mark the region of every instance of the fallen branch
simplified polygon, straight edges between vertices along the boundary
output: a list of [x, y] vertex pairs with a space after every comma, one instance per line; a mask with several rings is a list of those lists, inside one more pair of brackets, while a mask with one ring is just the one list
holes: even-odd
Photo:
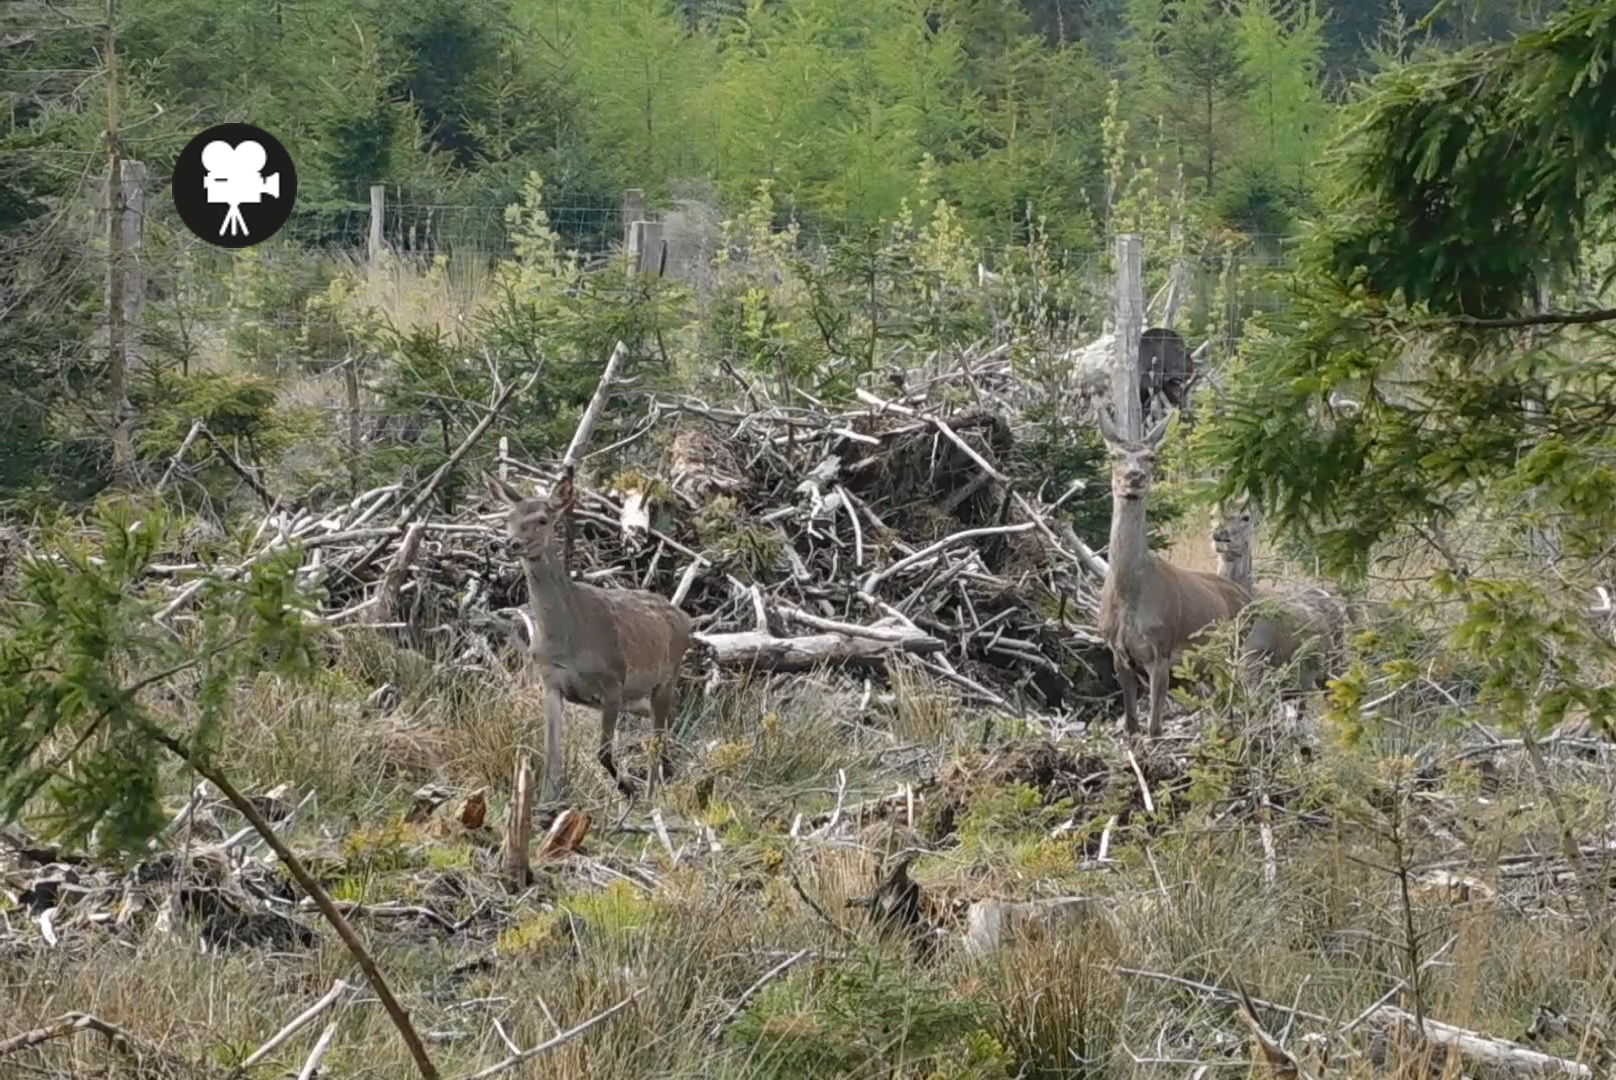
[[328, 894], [259, 812], [255, 805], [240, 792], [229, 779], [209, 761], [191, 754], [184, 744], [153, 725], [146, 725], [147, 735], [186, 762], [200, 775], [212, 783], [263, 838], [347, 947], [400, 1034], [424, 1080], [439, 1080], [439, 1075], [405, 1010], [393, 994], [380, 970]]
[[296, 1080], [314, 1080], [318, 1073], [319, 1066], [337, 1030], [337, 1025], [334, 1020], [325, 1028], [312, 1049], [298, 1075]]
[[240, 1063], [234, 1071], [234, 1075], [239, 1075], [262, 1060], [333, 1005], [351, 989], [351, 985], [338, 978], [324, 996], [302, 1013], [295, 1017], [278, 1032]]
[[758, 992], [770, 982], [805, 958], [811, 955], [812, 950], [802, 949], [790, 955], [771, 968], [740, 994], [734, 1003], [719, 1020], [714, 1023], [710, 1029], [710, 1037], [715, 1038], [719, 1037], [723, 1031], [740, 1013]]
[[694, 638], [710, 651], [719, 666], [778, 672], [810, 670], [821, 666], [878, 660], [894, 650], [918, 654], [937, 652], [945, 647], [941, 640], [919, 633], [897, 640], [860, 637], [839, 633], [824, 633], [795, 637], [778, 637], [763, 631], [742, 631], [727, 633], [695, 633]]
[[[1591, 1068], [1576, 1062], [1541, 1053], [1510, 1041], [1428, 1019], [1423, 1024], [1423, 1040], [1453, 1052], [1471, 1066], [1485, 1066], [1517, 1075], [1568, 1075], [1592, 1080], [1594, 1074]], [[1383, 1005], [1368, 1016], [1366, 1023], [1373, 1029], [1419, 1039], [1422, 1031], [1413, 1015], [1394, 1006]]]
[[165, 1049], [153, 1041], [90, 1014], [79, 1012], [69, 1012], [46, 1024], [0, 1042], [0, 1057], [83, 1031], [93, 1031], [105, 1037], [113, 1047], [134, 1060], [137, 1071], [143, 1075], [153, 1066], [158, 1066], [169, 1073], [217, 1074], [212, 1067], [188, 1061]]
[[626, 998], [598, 1014], [560, 1033], [543, 1043], [510, 1056], [503, 1060], [478, 1072], [467, 1075], [459, 1080], [482, 1080], [505, 1072], [530, 1059], [567, 1042], [621, 1011], [645, 992], [646, 987], [636, 990]]

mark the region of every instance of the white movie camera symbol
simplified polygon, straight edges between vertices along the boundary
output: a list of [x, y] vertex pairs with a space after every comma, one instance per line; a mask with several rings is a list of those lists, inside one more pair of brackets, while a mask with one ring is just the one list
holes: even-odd
[[257, 141], [247, 140], [234, 147], [223, 141], [212, 141], [203, 148], [201, 159], [207, 174], [203, 181], [209, 203], [227, 203], [230, 208], [220, 229], [221, 236], [229, 229], [233, 234], [250, 235], [240, 210], [241, 204], [257, 204], [265, 194], [278, 199], [280, 195], [280, 177], [277, 172], [266, 177], [261, 174], [268, 157], [263, 148]]

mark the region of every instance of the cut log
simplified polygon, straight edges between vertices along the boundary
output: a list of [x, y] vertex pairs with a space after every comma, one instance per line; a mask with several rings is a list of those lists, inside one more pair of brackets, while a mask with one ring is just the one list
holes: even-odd
[[770, 671], [800, 671], [826, 665], [878, 662], [894, 650], [923, 655], [942, 651], [945, 643], [922, 632], [901, 640], [883, 640], [831, 632], [794, 637], [779, 637], [761, 630], [726, 633], [698, 633], [693, 635], [720, 667], [740, 667]]
[[[1516, 1076], [1572, 1076], [1592, 1080], [1594, 1070], [1577, 1062], [1544, 1054], [1513, 1042], [1427, 1019], [1424, 1024], [1425, 1039], [1436, 1048], [1453, 1050], [1469, 1069], [1479, 1066]], [[1394, 1006], [1386, 1005], [1374, 1010], [1366, 1019], [1366, 1024], [1382, 1038], [1393, 1036], [1413, 1042], [1419, 1039], [1419, 1024], [1413, 1015]]]

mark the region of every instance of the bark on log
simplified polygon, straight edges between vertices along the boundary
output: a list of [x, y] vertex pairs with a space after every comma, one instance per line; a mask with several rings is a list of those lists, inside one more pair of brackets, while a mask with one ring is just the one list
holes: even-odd
[[721, 667], [741, 667], [770, 671], [802, 671], [825, 665], [880, 661], [894, 649], [915, 654], [927, 654], [941, 651], [945, 645], [938, 639], [920, 633], [900, 641], [887, 641], [830, 632], [786, 638], [759, 631], [695, 634], [695, 638]]
[[[1454, 1050], [1470, 1067], [1483, 1066], [1516, 1076], [1572, 1076], [1592, 1080], [1593, 1069], [1573, 1061], [1544, 1054], [1512, 1042], [1428, 1019], [1424, 1023], [1424, 1039], [1436, 1047]], [[1386, 1005], [1374, 1010], [1365, 1020], [1371, 1029], [1388, 1036], [1394, 1033], [1413, 1042], [1419, 1040], [1419, 1026], [1414, 1016], [1394, 1006]]]

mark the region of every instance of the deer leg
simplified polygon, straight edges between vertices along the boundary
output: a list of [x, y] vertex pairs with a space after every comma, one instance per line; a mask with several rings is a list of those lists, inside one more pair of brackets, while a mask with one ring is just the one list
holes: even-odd
[[561, 797], [564, 764], [560, 743], [560, 736], [563, 713], [563, 699], [559, 689], [547, 686], [545, 697], [545, 754], [541, 786], [541, 802], [548, 803], [558, 801]]
[[1138, 688], [1136, 675], [1132, 667], [1128, 664], [1127, 657], [1120, 650], [1113, 650], [1114, 671], [1122, 692], [1123, 700], [1125, 733], [1134, 734], [1137, 730], [1137, 696]]
[[672, 774], [672, 765], [667, 746], [667, 740], [674, 701], [674, 685], [670, 684], [655, 689], [650, 697], [653, 722], [653, 750], [648, 766], [648, 799], [653, 799], [656, 785], [660, 779], [670, 779]]
[[600, 742], [597, 756], [600, 763], [616, 784], [618, 790], [631, 799], [635, 793], [633, 786], [619, 774], [614, 758], [615, 731], [622, 704], [620, 697], [615, 694], [608, 694], [603, 698], [601, 712]]
[[1162, 722], [1171, 674], [1171, 658], [1153, 660], [1148, 668], [1149, 682], [1149, 713], [1148, 734], [1151, 738], [1159, 736], [1162, 731]]

